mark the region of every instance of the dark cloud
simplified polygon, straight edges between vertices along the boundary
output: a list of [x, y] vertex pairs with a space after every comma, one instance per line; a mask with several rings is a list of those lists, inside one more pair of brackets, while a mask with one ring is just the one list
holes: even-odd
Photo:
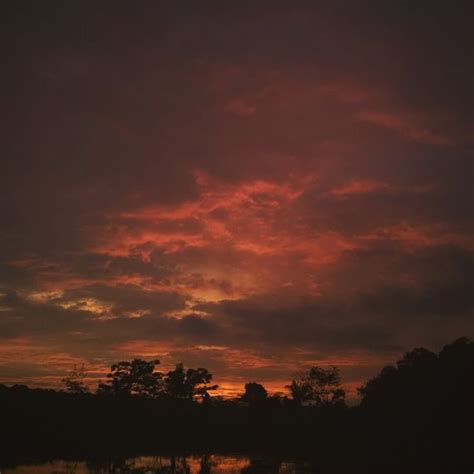
[[52, 299], [51, 303], [62, 304], [75, 303], [80, 306], [82, 301], [87, 301], [87, 299], [95, 299], [100, 303], [104, 303], [112, 305], [112, 312], [118, 315], [123, 312], [138, 310], [145, 310], [162, 313], [165, 313], [169, 311], [183, 309], [185, 301], [184, 297], [175, 293], [170, 292], [150, 291], [144, 291], [142, 287], [131, 285], [121, 285], [113, 287], [99, 284], [98, 284], [65, 291], [61, 297]]

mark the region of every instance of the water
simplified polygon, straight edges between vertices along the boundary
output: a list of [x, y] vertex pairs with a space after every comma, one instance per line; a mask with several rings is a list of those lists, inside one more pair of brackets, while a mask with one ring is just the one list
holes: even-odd
[[283, 461], [268, 457], [254, 457], [214, 455], [203, 455], [199, 456], [176, 456], [172, 457], [160, 456], [143, 456], [123, 460], [105, 461], [73, 461], [57, 460], [50, 462], [38, 464], [21, 465], [14, 468], [1, 469], [0, 474], [133, 474], [265, 474], [317, 474], [321, 471], [311, 467], [307, 462], [293, 462]]

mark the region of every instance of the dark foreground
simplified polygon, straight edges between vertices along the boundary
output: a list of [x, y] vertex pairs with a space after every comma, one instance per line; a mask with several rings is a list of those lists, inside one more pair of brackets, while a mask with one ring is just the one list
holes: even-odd
[[0, 418], [1, 422], [0, 467], [2, 474], [17, 466], [61, 459], [73, 464], [36, 467], [19, 472], [201, 473], [225, 472], [260, 473], [347, 473], [386, 472], [409, 473], [474, 473], [474, 343], [463, 339], [447, 345], [438, 355], [422, 349], [413, 350], [395, 365], [385, 368], [363, 387], [361, 406], [347, 407], [344, 403], [308, 405], [286, 397], [261, 397], [226, 400], [211, 397], [199, 402], [168, 397], [154, 398], [89, 394], [73, 394], [49, 390], [33, 390], [22, 386], [0, 387]]

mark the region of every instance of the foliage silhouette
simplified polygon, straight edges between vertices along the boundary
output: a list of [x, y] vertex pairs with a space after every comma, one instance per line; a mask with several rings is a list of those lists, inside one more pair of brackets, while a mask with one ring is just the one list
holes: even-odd
[[250, 382], [245, 385], [245, 391], [241, 398], [241, 400], [248, 403], [252, 405], [255, 404], [264, 402], [268, 398], [268, 394], [265, 388], [261, 384], [254, 382]]
[[97, 390], [98, 395], [121, 396], [130, 396], [134, 395], [149, 398], [154, 398], [158, 397], [162, 389], [162, 374], [155, 371], [155, 366], [159, 364], [159, 360], [146, 361], [141, 359], [135, 359], [130, 362], [124, 361], [112, 365], [111, 371], [106, 377], [110, 379], [108, 383], [100, 383]]
[[73, 394], [82, 395], [90, 392], [87, 386], [84, 381], [85, 377], [85, 369], [83, 365], [78, 369], [75, 365], [73, 369], [69, 375], [62, 379], [62, 382], [65, 387], [66, 392]]
[[212, 379], [212, 375], [207, 369], [203, 368], [191, 369], [193, 368], [186, 369], [185, 369], [182, 363], [176, 365], [175, 370], [168, 372], [164, 379], [164, 393], [170, 397], [175, 399], [186, 400], [190, 401], [197, 397], [204, 399], [206, 399], [210, 396], [208, 392], [217, 389], [219, 385], [208, 386]]
[[[264, 386], [255, 382], [248, 383], [242, 396], [232, 399], [210, 396], [212, 374], [205, 369], [187, 369], [181, 364], [164, 376], [155, 370], [158, 361], [135, 360], [112, 365], [108, 383], [102, 383], [96, 394], [71, 391], [31, 389], [23, 385], [0, 386], [0, 417], [2, 424], [0, 467], [13, 466], [25, 460], [61, 458], [77, 459], [90, 458], [108, 459], [118, 451], [123, 458], [159, 451], [172, 454], [241, 451], [270, 453], [277, 460], [283, 456], [313, 459], [321, 472], [337, 469], [364, 472], [392, 469], [396, 472], [473, 472], [472, 446], [474, 419], [474, 343], [464, 337], [447, 345], [437, 354], [423, 348], [417, 348], [407, 353], [395, 364], [384, 368], [360, 388], [361, 404], [351, 407], [345, 406], [338, 368], [326, 369], [315, 367], [294, 379], [289, 386], [290, 396], [268, 396]], [[246, 472], [277, 472], [278, 462], [266, 464], [256, 456]], [[210, 460], [202, 458], [201, 473], [212, 472]], [[176, 456], [174, 472], [184, 467]], [[163, 472], [172, 472], [163, 464]]]
[[307, 373], [298, 374], [286, 388], [288, 388], [294, 401], [299, 405], [308, 404], [319, 406], [334, 406], [338, 404], [343, 404], [345, 399], [345, 392], [341, 387], [341, 381], [338, 367], [333, 366], [327, 369], [315, 366], [310, 369]]

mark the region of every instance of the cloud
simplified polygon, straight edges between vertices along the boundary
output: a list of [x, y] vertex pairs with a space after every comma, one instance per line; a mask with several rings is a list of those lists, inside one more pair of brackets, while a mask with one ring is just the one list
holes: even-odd
[[347, 198], [348, 196], [362, 194], [368, 194], [376, 192], [385, 192], [390, 190], [390, 186], [384, 182], [380, 182], [371, 180], [353, 180], [348, 183], [344, 184], [329, 191], [329, 194], [338, 198]]
[[[164, 314], [172, 310], [179, 310], [185, 308], [185, 299], [177, 293], [160, 291], [150, 291], [144, 290], [142, 286], [130, 285], [107, 286], [107, 285], [96, 284], [89, 286], [84, 286], [79, 288], [67, 290], [59, 297], [48, 300], [53, 304], [69, 307], [79, 307], [84, 306], [88, 309], [87, 302], [92, 301], [92, 305], [97, 305], [99, 314], [108, 313], [118, 316], [140, 314], [140, 311], [151, 312], [159, 312]], [[92, 306], [89, 311], [96, 312]], [[101, 302], [104, 306], [103, 310], [100, 306]]]
[[245, 116], [253, 116], [256, 112], [256, 107], [248, 104], [241, 99], [234, 99], [229, 101], [226, 106], [226, 110], [236, 115]]
[[111, 17], [105, 9], [66, 5], [54, 13], [48, 6], [13, 12], [6, 30], [7, 40], [19, 45], [17, 60], [0, 79], [6, 94], [4, 112], [9, 118], [2, 148], [0, 259], [0, 361], [2, 372], [30, 383], [54, 385], [73, 364], [86, 363], [97, 381], [112, 361], [134, 356], [159, 357], [166, 368], [181, 360], [190, 365], [210, 366], [226, 393], [232, 393], [252, 378], [280, 390], [293, 371], [315, 364], [340, 363], [351, 386], [414, 345], [440, 346], [453, 336], [472, 335], [472, 157], [468, 146], [472, 129], [471, 66], [461, 45], [472, 44], [469, 14], [446, 5], [391, 5], [386, 2], [328, 3], [272, 1], [249, 5], [207, 3], [183, 6], [151, 4], [137, 9], [118, 5]]
[[[161, 358], [165, 368], [183, 360], [189, 365], [198, 363], [211, 369], [217, 377], [226, 380], [228, 393], [232, 393], [242, 381], [258, 377], [273, 386], [280, 380], [287, 380], [297, 368], [315, 364], [341, 364], [352, 378], [357, 374], [370, 374], [383, 362], [407, 350], [415, 334], [418, 342], [430, 346], [443, 343], [447, 335], [454, 338], [461, 329], [468, 330], [474, 306], [472, 282], [472, 255], [452, 247], [439, 247], [415, 252], [395, 251], [375, 252], [350, 251], [346, 257], [367, 263], [372, 258], [383, 267], [397, 255], [398, 262], [393, 267], [394, 281], [374, 288], [356, 287], [350, 292], [343, 290], [344, 298], [325, 290], [317, 297], [292, 289], [234, 300], [195, 304], [192, 312], [178, 319], [157, 312], [157, 308], [163, 307], [162, 295], [152, 293], [147, 300], [138, 288], [110, 288], [92, 287], [74, 292], [66, 292], [59, 298], [52, 295], [44, 300], [25, 298], [15, 293], [4, 293], [1, 303], [3, 316], [0, 331], [10, 354], [13, 349], [31, 362], [47, 358], [57, 369], [55, 381], [73, 363], [80, 361], [97, 369], [97, 377], [101, 376], [109, 363], [119, 358], [139, 356]], [[146, 307], [151, 311], [139, 317], [121, 316], [103, 318], [89, 305], [64, 305], [68, 300], [79, 301], [93, 296], [99, 301], [113, 301], [117, 307], [129, 310]], [[401, 284], [396, 269], [398, 265], [401, 269], [413, 267], [413, 273]], [[12, 371], [16, 368], [3, 356], [0, 362]], [[31, 380], [39, 380], [42, 375], [31, 369]], [[60, 365], [54, 360], [54, 354], [65, 354]], [[444, 274], [433, 275], [432, 268], [444, 268]], [[419, 282], [417, 287], [410, 285], [410, 276]], [[425, 326], [434, 328], [422, 336]], [[348, 279], [358, 278], [353, 273]]]
[[399, 114], [367, 110], [356, 113], [357, 119], [376, 125], [380, 126], [398, 133], [406, 139], [418, 142], [436, 145], [448, 145], [452, 144], [452, 140], [448, 136], [441, 132], [437, 133], [430, 129], [428, 125], [423, 125], [423, 119], [409, 114]]

